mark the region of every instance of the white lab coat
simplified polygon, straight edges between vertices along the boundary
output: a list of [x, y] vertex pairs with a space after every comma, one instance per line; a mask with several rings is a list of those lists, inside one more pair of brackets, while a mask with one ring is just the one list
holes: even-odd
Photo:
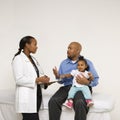
[[[13, 72], [16, 83], [16, 93], [15, 100], [16, 112], [19, 113], [33, 113], [37, 112], [37, 84], [36, 85], [35, 81], [37, 77], [36, 71], [35, 70], [32, 64], [26, 55], [22, 52], [20, 54], [15, 57], [12, 63]], [[36, 60], [33, 57], [33, 59], [37, 66], [39, 69], [39, 67]]]

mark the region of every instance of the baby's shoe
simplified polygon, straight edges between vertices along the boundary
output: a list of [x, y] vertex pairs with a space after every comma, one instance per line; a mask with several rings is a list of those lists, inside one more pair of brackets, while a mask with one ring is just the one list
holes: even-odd
[[90, 107], [94, 105], [93, 101], [91, 100], [86, 100], [87, 104], [87, 107]]
[[71, 109], [73, 106], [73, 101], [71, 100], [67, 100], [64, 105], [65, 107], [66, 105], [66, 107]]

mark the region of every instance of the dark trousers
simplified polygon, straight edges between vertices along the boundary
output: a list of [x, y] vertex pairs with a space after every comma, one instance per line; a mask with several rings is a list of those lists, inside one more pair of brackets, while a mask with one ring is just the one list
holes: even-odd
[[39, 120], [39, 116], [38, 113], [22, 113], [23, 119], [24, 120]]
[[[49, 120], [60, 120], [60, 118], [62, 110], [62, 105], [65, 101], [67, 99], [69, 88], [70, 90], [71, 84], [70, 86], [66, 86], [59, 88], [59, 90], [53, 95], [49, 101], [48, 106], [49, 104]], [[81, 91], [77, 92], [73, 100], [73, 105], [75, 112], [75, 116], [74, 120], [86, 120], [86, 117], [88, 112], [88, 108], [87, 108], [85, 99]]]

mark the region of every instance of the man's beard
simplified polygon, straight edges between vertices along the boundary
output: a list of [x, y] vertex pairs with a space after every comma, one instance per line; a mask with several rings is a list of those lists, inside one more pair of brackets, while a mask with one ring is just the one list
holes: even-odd
[[66, 56], [71, 60], [72, 60], [72, 57], [70, 56]]

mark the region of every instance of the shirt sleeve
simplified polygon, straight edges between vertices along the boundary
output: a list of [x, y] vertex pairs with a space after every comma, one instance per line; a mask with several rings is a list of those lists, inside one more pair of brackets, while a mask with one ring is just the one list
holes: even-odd
[[97, 72], [93, 64], [90, 60], [87, 59], [87, 62], [89, 66], [89, 70], [88, 71], [92, 73], [94, 77], [94, 80], [90, 82], [92, 83], [89, 84], [89, 86], [93, 87], [97, 85], [98, 85], [98, 83], [99, 77]]

